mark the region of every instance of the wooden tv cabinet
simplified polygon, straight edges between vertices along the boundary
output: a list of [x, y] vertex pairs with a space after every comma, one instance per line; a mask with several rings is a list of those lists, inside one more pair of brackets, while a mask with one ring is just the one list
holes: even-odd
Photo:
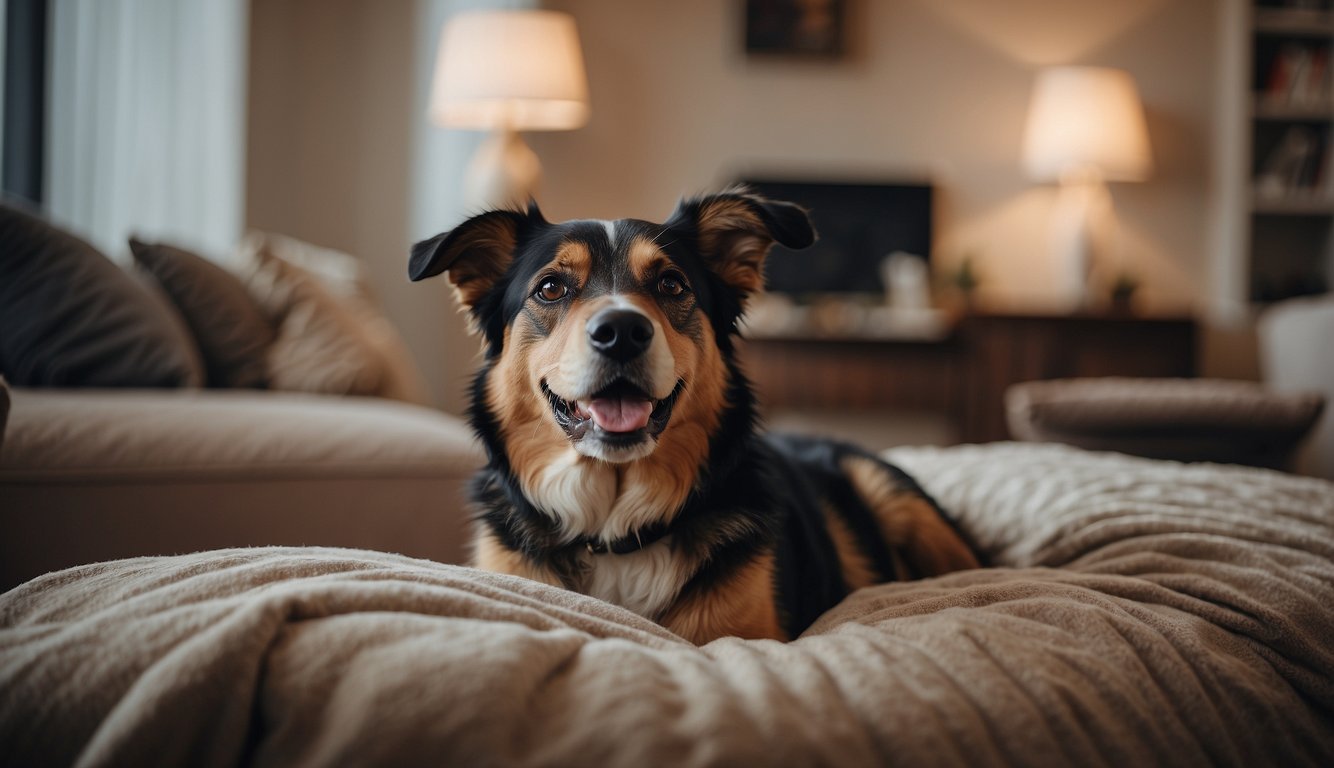
[[1096, 314], [984, 314], [969, 314], [957, 320], [943, 338], [929, 340], [864, 338], [851, 335], [824, 337], [768, 337], [748, 339], [743, 343], [742, 362], [766, 407], [849, 410], [886, 409], [924, 410], [940, 413], [953, 423], [961, 442], [986, 442], [1009, 439], [1004, 410], [1004, 393], [1011, 384], [1029, 380], [1100, 376], [1189, 377], [1196, 375], [1196, 322], [1188, 316], [1158, 317]]

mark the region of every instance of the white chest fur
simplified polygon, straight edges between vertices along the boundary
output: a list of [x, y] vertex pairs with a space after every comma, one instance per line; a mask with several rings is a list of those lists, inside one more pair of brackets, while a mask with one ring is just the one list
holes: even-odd
[[592, 567], [585, 573], [584, 590], [587, 594], [623, 607], [647, 618], [657, 619], [676, 597], [690, 575], [678, 557], [672, 557], [669, 537], [636, 552], [620, 555], [614, 554], [588, 555]]
[[551, 515], [558, 521], [568, 542], [582, 536], [599, 536], [607, 540], [618, 539], [653, 523], [667, 519], [679, 504], [682, 494], [662, 492], [660, 488], [648, 485], [633, 470], [585, 457], [571, 449], [552, 461], [528, 483], [521, 482], [526, 496], [539, 508]]
[[[608, 541], [618, 539], [658, 521], [668, 519], [680, 502], [680, 493], [663, 493], [659, 488], [643, 481], [643, 473], [581, 456], [572, 449], [547, 465], [523, 489], [531, 501], [558, 521], [566, 542], [585, 536], [596, 536]], [[655, 620], [669, 606], [692, 573], [671, 553], [669, 536], [634, 553], [586, 555], [588, 567], [583, 573], [581, 591]]]

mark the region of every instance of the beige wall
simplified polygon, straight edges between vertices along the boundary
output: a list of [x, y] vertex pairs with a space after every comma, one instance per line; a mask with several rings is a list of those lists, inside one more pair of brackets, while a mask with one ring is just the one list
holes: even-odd
[[711, 0], [553, 0], [546, 5], [570, 11], [578, 18], [589, 70], [593, 103], [591, 123], [581, 131], [531, 137], [546, 166], [542, 203], [554, 217], [662, 217], [680, 194], [729, 181], [748, 171], [816, 177], [929, 178], [939, 184], [938, 259], [946, 265], [973, 251], [992, 291], [1007, 297], [1040, 299], [1054, 291], [1045, 261], [1054, 189], [1026, 179], [1020, 168], [1021, 135], [1033, 73], [1044, 63], [1085, 63], [1125, 67], [1137, 78], [1147, 108], [1157, 169], [1150, 183], [1112, 186], [1120, 223], [1119, 253], [1145, 275], [1146, 297], [1158, 306], [1196, 303], [1207, 296], [1209, 169], [1217, 8], [1214, 0], [868, 0], [850, 2], [853, 57], [837, 63], [748, 60], [740, 51], [740, 3]]
[[[1147, 109], [1157, 171], [1150, 182], [1112, 186], [1120, 224], [1119, 255], [1145, 276], [1145, 298], [1157, 308], [1203, 305], [1209, 294], [1214, 86], [1219, 30], [1218, 0], [850, 0], [852, 57], [837, 63], [748, 60], [740, 51], [739, 0], [548, 0], [547, 6], [570, 11], [578, 19], [590, 77], [593, 119], [579, 131], [529, 135], [546, 171], [540, 201], [550, 218], [629, 216], [662, 220], [679, 196], [725, 183], [747, 172], [837, 178], [930, 178], [939, 186], [937, 261], [948, 266], [967, 251], [975, 255], [993, 296], [1041, 301], [1054, 290], [1045, 261], [1054, 190], [1025, 178], [1018, 157], [1032, 75], [1045, 63], [1086, 63], [1125, 67], [1137, 78]], [[431, 60], [412, 47], [435, 37], [415, 28], [418, 0], [253, 0], [248, 221], [365, 257], [392, 318], [404, 332], [441, 404], [457, 412], [475, 344], [465, 337], [442, 280], [410, 285], [402, 275], [410, 232], [412, 132], [422, 130], [413, 100], [414, 63]]]
[[443, 281], [415, 284], [407, 280], [412, 149], [419, 111], [414, 103], [417, 4], [410, 0], [252, 0], [246, 219], [249, 228], [280, 232], [356, 255], [365, 261], [378, 298], [412, 350], [438, 405], [459, 413], [476, 344], [463, 338], [462, 324]]

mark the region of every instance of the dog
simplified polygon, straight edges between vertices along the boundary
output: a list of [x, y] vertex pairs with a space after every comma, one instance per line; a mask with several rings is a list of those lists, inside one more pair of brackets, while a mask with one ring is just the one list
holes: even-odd
[[477, 523], [474, 565], [585, 593], [625, 607], [698, 644], [723, 636], [790, 640], [853, 590], [873, 583], [929, 576], [979, 566], [978, 556], [936, 503], [905, 472], [852, 445], [810, 438], [764, 435], [758, 430], [756, 398], [737, 360], [738, 323], [748, 298], [763, 288], [763, 263], [774, 242], [799, 250], [817, 237], [805, 209], [736, 188], [682, 200], [663, 225], [632, 219], [547, 222], [537, 206], [489, 211], [411, 248], [408, 274], [413, 282], [445, 272], [482, 342], [485, 359], [473, 381], [470, 421], [489, 457], [470, 489]]

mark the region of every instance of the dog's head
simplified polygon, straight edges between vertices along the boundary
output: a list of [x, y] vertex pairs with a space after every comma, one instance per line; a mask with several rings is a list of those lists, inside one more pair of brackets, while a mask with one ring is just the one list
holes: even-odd
[[551, 462], [554, 444], [593, 459], [619, 464], [638, 461], [673, 442], [684, 455], [704, 452], [725, 408], [732, 335], [747, 296], [763, 287], [762, 262], [774, 241], [796, 249], [811, 244], [815, 235], [806, 213], [799, 207], [736, 190], [683, 201], [664, 225], [635, 220], [547, 222], [534, 204], [525, 211], [502, 210], [485, 213], [413, 247], [408, 275], [415, 281], [445, 272], [484, 340], [488, 366], [473, 408], [485, 408], [498, 427], [509, 455], [527, 445]]

